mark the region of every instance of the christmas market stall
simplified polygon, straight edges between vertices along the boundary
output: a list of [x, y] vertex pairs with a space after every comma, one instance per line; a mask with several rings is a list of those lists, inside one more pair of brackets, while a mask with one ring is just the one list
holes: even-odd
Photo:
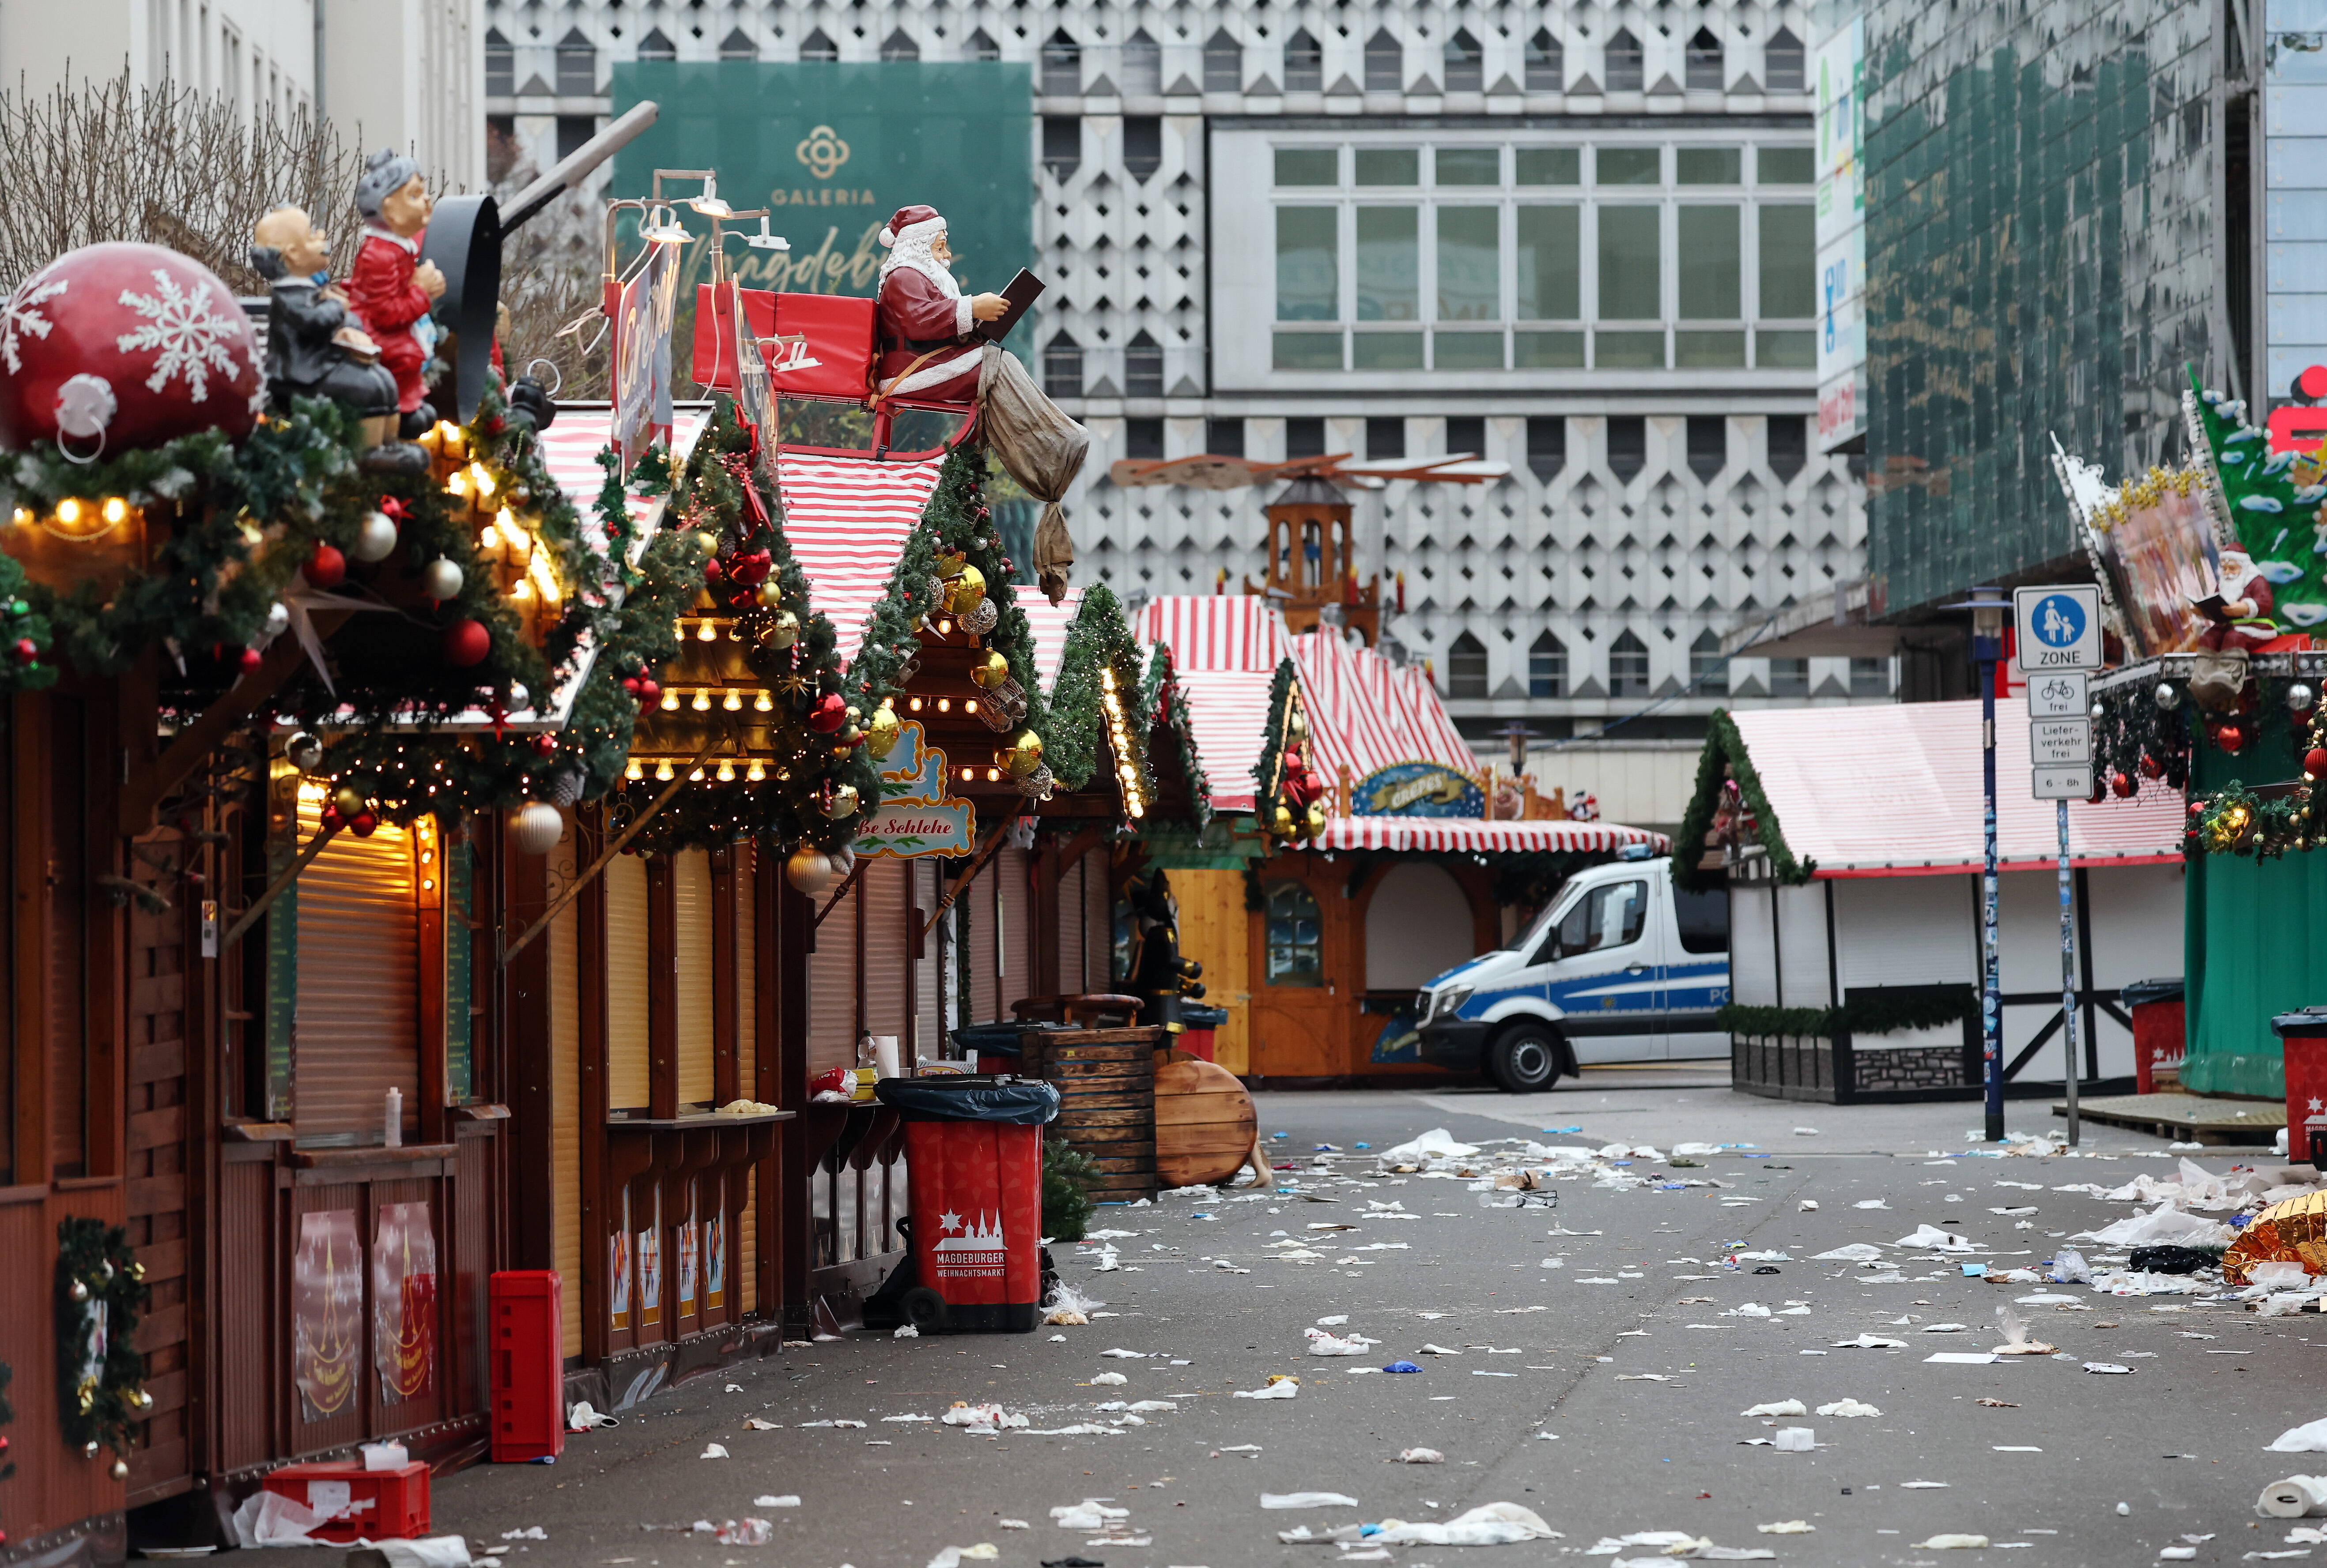
[[[1983, 848], [1981, 704], [1955, 702], [1889, 708], [1778, 710], [1715, 714], [1672, 862], [1677, 888], [1728, 891], [1729, 1002], [1706, 1022], [1729, 1037], [1734, 1086], [1749, 1093], [1835, 1103], [1978, 1097], [1983, 1081], [1978, 1020]], [[2181, 799], [2163, 781], [2145, 780], [2130, 799], [2069, 807], [2079, 953], [2077, 1039], [2079, 1084], [2091, 1092], [2121, 1092], [2134, 1081], [2133, 1035], [2117, 994], [2179, 953], [2182, 903]], [[1996, 703], [2003, 1028], [2007, 1093], [2058, 1093], [2063, 1081], [2054, 807], [2029, 796], [2029, 733], [2023, 698]]]

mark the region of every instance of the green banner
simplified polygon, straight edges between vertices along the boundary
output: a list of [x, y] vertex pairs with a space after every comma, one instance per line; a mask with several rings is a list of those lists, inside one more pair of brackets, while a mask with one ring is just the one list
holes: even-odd
[[[650, 61], [614, 65], [612, 95], [616, 116], [645, 99], [659, 105], [658, 123], [616, 155], [612, 194], [646, 198], [656, 169], [715, 169], [722, 198], [736, 211], [769, 207], [771, 230], [790, 239], [789, 252], [748, 248], [738, 237], [726, 242], [730, 269], [752, 289], [872, 295], [883, 253], [876, 236], [895, 210], [928, 204], [945, 216], [964, 292], [999, 291], [1021, 267], [1033, 265], [1033, 125], [1030, 67], [999, 62], [770, 63]], [[706, 240], [689, 246], [681, 299], [711, 276]], [[708, 222], [682, 207], [678, 216], [689, 229], [707, 233]], [[699, 185], [667, 182], [666, 193], [694, 194]], [[756, 220], [730, 229], [757, 232]]]

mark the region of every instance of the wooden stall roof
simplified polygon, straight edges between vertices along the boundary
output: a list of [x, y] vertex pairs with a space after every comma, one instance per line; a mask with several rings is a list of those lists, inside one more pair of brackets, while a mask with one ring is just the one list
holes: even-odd
[[868, 460], [782, 453], [778, 469], [785, 537], [809, 584], [811, 606], [832, 623], [844, 661], [853, 661], [874, 608], [884, 593], [905, 545], [921, 522], [940, 473], [941, 461], [876, 463]]

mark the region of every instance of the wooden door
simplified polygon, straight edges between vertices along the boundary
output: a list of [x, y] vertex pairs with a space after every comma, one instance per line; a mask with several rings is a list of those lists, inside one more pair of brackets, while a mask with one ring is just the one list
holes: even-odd
[[1214, 1061], [1240, 1076], [1249, 1071], [1250, 1020], [1253, 997], [1251, 949], [1255, 916], [1247, 909], [1245, 874], [1236, 870], [1173, 870], [1164, 873], [1177, 904], [1180, 952], [1203, 966], [1204, 1003], [1226, 1009], [1229, 1021], [1215, 1032]]
[[1340, 960], [1340, 933], [1328, 920], [1329, 905], [1301, 878], [1291, 876], [1263, 877], [1263, 908], [1253, 923], [1252, 947], [1256, 984], [1252, 988], [1248, 1073], [1263, 1078], [1335, 1076], [1347, 1071], [1340, 1026], [1342, 1006], [1336, 977], [1346, 972]]

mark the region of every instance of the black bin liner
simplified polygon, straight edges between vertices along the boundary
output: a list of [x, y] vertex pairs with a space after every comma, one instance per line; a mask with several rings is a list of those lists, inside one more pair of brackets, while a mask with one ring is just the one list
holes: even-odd
[[1227, 1024], [1229, 1015], [1227, 1008], [1192, 1003], [1183, 1003], [1181, 1009], [1181, 1019], [1189, 1030], [1216, 1030]]
[[2125, 986], [2120, 993], [2121, 1003], [2129, 1007], [2182, 1000], [2186, 985], [2182, 977], [2151, 979], [2135, 982]]
[[2281, 1040], [2327, 1038], [2327, 1006], [2312, 1006], [2294, 1012], [2275, 1015], [2270, 1023], [2275, 1032]]
[[881, 1103], [900, 1111], [907, 1121], [977, 1121], [1030, 1126], [1048, 1124], [1058, 1116], [1061, 1103], [1058, 1090], [1049, 1083], [1003, 1075], [950, 1075], [919, 1078], [883, 1078], [874, 1084], [874, 1096]]
[[959, 1026], [950, 1030], [949, 1038], [958, 1053], [967, 1056], [1005, 1056], [1015, 1058], [1022, 1054], [1021, 1026], [1012, 1022], [990, 1022]]

